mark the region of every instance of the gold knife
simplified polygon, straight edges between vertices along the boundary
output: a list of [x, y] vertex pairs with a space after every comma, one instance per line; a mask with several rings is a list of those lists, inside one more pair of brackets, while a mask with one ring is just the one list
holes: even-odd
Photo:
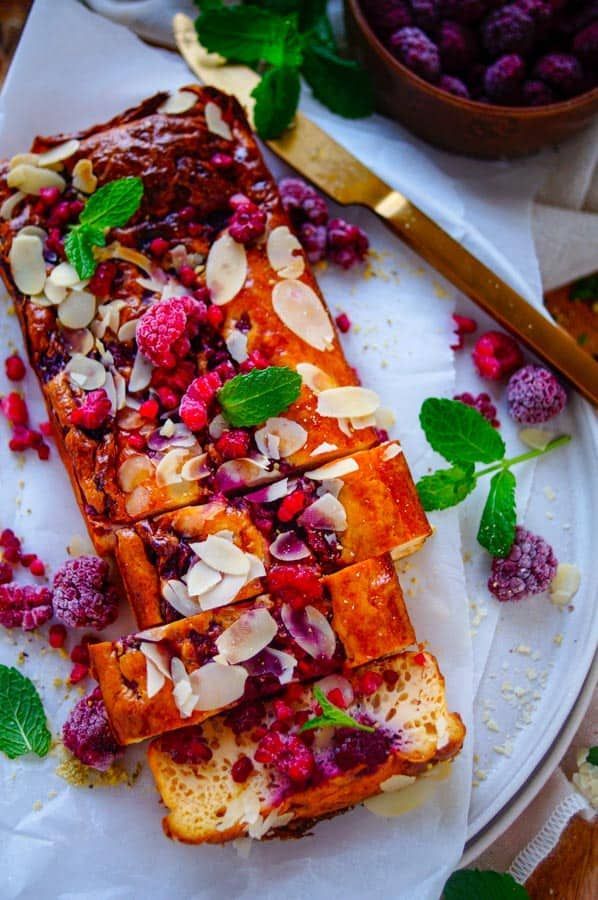
[[[362, 205], [375, 212], [396, 235], [455, 286], [542, 359], [565, 377], [594, 405], [598, 405], [598, 363], [588, 356], [570, 335], [550, 321], [399, 192], [390, 187], [304, 115], [298, 112], [294, 124], [280, 138], [266, 142], [270, 149], [338, 203]], [[173, 28], [177, 46], [190, 68], [201, 81], [236, 96], [252, 121], [254, 103], [251, 93], [260, 77], [247, 66], [222, 64], [222, 60], [207, 52], [200, 44], [192, 18], [180, 13], [173, 17]]]

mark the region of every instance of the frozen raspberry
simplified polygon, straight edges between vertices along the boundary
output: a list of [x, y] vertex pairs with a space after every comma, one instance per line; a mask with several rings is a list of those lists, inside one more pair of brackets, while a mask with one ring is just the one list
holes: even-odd
[[507, 558], [493, 558], [491, 575], [488, 582], [489, 591], [500, 601], [517, 601], [542, 592], [548, 588], [556, 573], [558, 561], [550, 545], [541, 537], [533, 534], [522, 527], [518, 525], [514, 543]]
[[495, 429], [500, 427], [500, 423], [497, 418], [497, 412], [496, 408], [492, 402], [491, 397], [486, 393], [481, 393], [475, 396], [470, 393], [467, 392], [454, 396], [454, 399], [474, 408], [489, 421]]
[[582, 63], [589, 70], [598, 68], [598, 19], [577, 34], [574, 39], [573, 44], [573, 51]]
[[464, 336], [475, 332], [477, 328], [477, 322], [472, 318], [453, 313], [452, 317], [455, 324], [454, 332], [457, 336], [457, 343], [452, 345], [451, 344], [451, 349], [456, 350], [461, 349], [464, 345]]
[[12, 381], [20, 381], [25, 377], [26, 371], [25, 364], [18, 354], [13, 354], [5, 360], [5, 369], [8, 379]]
[[89, 430], [93, 430], [103, 427], [111, 416], [112, 404], [105, 390], [101, 388], [86, 394], [85, 398], [81, 406], [74, 409], [71, 413], [70, 420], [72, 424]]
[[325, 258], [327, 241], [327, 230], [325, 225], [316, 225], [310, 222], [305, 222], [299, 227], [298, 236], [299, 240], [306, 252], [309, 261], [314, 264]]
[[553, 10], [549, 0], [516, 0], [515, 5], [525, 13], [533, 20], [535, 27], [535, 34], [536, 38], [543, 38], [548, 32], [552, 23], [553, 15]]
[[560, 96], [569, 97], [581, 91], [584, 85], [584, 80], [582, 68], [576, 57], [566, 53], [555, 52], [546, 55], [539, 59], [534, 68], [533, 73], [534, 78], [538, 78], [547, 84]]
[[29, 419], [27, 406], [22, 396], [16, 392], [11, 392], [0, 400], [0, 407], [3, 413], [12, 426], [27, 426]]
[[62, 735], [64, 744], [68, 750], [84, 764], [105, 772], [123, 755], [123, 751], [113, 734], [109, 724], [105, 705], [98, 687], [91, 694], [83, 698], [75, 705], [63, 727]]
[[521, 96], [521, 88], [525, 75], [525, 65], [521, 57], [516, 54], [510, 54], [501, 57], [486, 69], [484, 86], [487, 96], [496, 103], [515, 103], [519, 101]]
[[240, 429], [232, 429], [232, 430], [224, 432], [215, 444], [216, 449], [222, 456], [225, 460], [236, 459], [246, 457], [249, 451], [250, 441], [250, 437], [249, 433]]
[[231, 776], [235, 783], [245, 783], [255, 768], [250, 758], [245, 755], [240, 755], [231, 768]]
[[4, 529], [0, 534], [0, 545], [3, 549], [3, 554], [4, 559], [12, 563], [18, 563], [21, 559], [21, 541], [11, 529]]
[[139, 320], [136, 332], [136, 337], [139, 350], [154, 365], [168, 369], [174, 368], [178, 360], [189, 352], [190, 346], [187, 334], [188, 327], [195, 323], [194, 319], [206, 312], [192, 296], [172, 298], [155, 304], [148, 309]]
[[237, 206], [230, 220], [228, 229], [232, 238], [239, 243], [246, 244], [259, 237], [264, 233], [266, 224], [266, 214], [250, 201], [241, 205]]
[[196, 368], [194, 364], [191, 360], [183, 360], [178, 363], [176, 369], [172, 370], [161, 368], [155, 368], [152, 373], [151, 386], [157, 389], [163, 387], [175, 390], [181, 394], [185, 392], [195, 377], [196, 373]]
[[437, 45], [418, 27], [406, 27], [394, 33], [390, 39], [390, 46], [393, 53], [406, 67], [425, 80], [436, 83], [440, 74], [440, 59]]
[[566, 404], [566, 393], [564, 389], [551, 372], [544, 368], [533, 365], [527, 365], [512, 375], [507, 388], [507, 398], [509, 413], [515, 421], [524, 424], [539, 424], [549, 420], [560, 413]]
[[313, 753], [299, 737], [293, 735], [285, 736], [275, 731], [270, 731], [261, 740], [255, 753], [256, 762], [271, 764], [295, 783], [303, 783], [307, 781], [314, 770], [315, 764]]
[[555, 101], [554, 95], [550, 88], [543, 82], [539, 80], [529, 80], [524, 82], [522, 90], [523, 103], [528, 106], [540, 106], [549, 104]]
[[446, 20], [441, 23], [437, 38], [438, 46], [443, 72], [450, 74], [458, 74], [470, 68], [475, 57], [477, 48], [475, 38], [471, 30], [456, 22]]
[[7, 584], [12, 581], [13, 577], [13, 569], [11, 565], [6, 561], [0, 560], [0, 585]]
[[360, 228], [337, 218], [329, 221], [327, 228], [327, 255], [331, 261], [345, 269], [351, 268], [354, 264], [363, 262], [369, 249], [369, 241], [364, 231]]
[[294, 609], [299, 610], [303, 609], [308, 605], [322, 598], [323, 594], [322, 584], [315, 568], [306, 565], [298, 564], [288, 565], [283, 564], [272, 566], [267, 575], [267, 585], [269, 592], [275, 595], [284, 602], [288, 602]]
[[357, 767], [365, 765], [368, 771], [372, 771], [378, 766], [385, 762], [390, 752], [390, 738], [379, 731], [370, 732], [349, 728], [339, 728], [335, 730], [333, 741], [333, 753], [336, 764], [343, 772]]
[[408, 3], [403, 0], [363, 0], [362, 5], [367, 18], [373, 29], [383, 35], [391, 33], [412, 23], [412, 17]]
[[441, 14], [447, 18], [463, 24], [470, 24], [479, 21], [494, 4], [488, 0], [439, 0]]
[[101, 629], [114, 621], [118, 614], [118, 595], [109, 582], [109, 569], [107, 563], [98, 557], [82, 556], [65, 562], [54, 576], [54, 604], [56, 616], [69, 627], [90, 627]]
[[496, 381], [509, 376], [523, 364], [523, 356], [519, 347], [512, 337], [500, 332], [490, 331], [479, 337], [472, 353], [472, 359], [480, 375], [485, 378]]
[[468, 88], [462, 80], [454, 76], [446, 75], [442, 75], [439, 81], [438, 86], [443, 90], [455, 96], [467, 99], [471, 96], [470, 95]]
[[346, 313], [340, 313], [335, 319], [336, 324], [339, 329], [342, 333], [348, 333], [351, 327], [351, 321]]
[[47, 588], [28, 585], [22, 585], [14, 583], [0, 585], [0, 624], [8, 628], [20, 627], [25, 631], [33, 630], [43, 624], [53, 616], [51, 591]]
[[110, 296], [112, 286], [117, 274], [117, 265], [112, 261], [104, 261], [99, 264], [88, 286], [89, 291], [96, 297], [103, 298]]
[[415, 24], [425, 31], [434, 31], [440, 20], [439, 0], [410, 0], [410, 4], [412, 8], [415, 21]]
[[494, 11], [484, 20], [481, 30], [482, 42], [489, 55], [494, 58], [508, 54], [526, 54], [532, 47], [535, 36], [535, 28], [533, 19], [516, 4], [510, 4]]
[[315, 190], [315, 189], [299, 178], [285, 178], [280, 181], [279, 188], [282, 205], [297, 229], [303, 222], [310, 222], [315, 225], [325, 225], [328, 220], [328, 210], [326, 202]]

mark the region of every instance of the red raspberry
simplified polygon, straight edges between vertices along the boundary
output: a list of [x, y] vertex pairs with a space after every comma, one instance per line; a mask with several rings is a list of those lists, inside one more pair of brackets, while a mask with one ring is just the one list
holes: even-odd
[[310, 498], [303, 490], [299, 489], [294, 491], [290, 494], [283, 498], [277, 511], [277, 518], [282, 522], [289, 522], [298, 516], [305, 508], [308, 504]]
[[224, 459], [237, 459], [248, 455], [250, 443], [250, 435], [246, 432], [240, 429], [235, 429], [230, 431], [224, 432], [216, 442], [215, 446], [217, 451], [222, 455]]
[[195, 366], [191, 360], [183, 360], [178, 363], [176, 369], [172, 370], [161, 368], [155, 368], [152, 374], [151, 385], [155, 388], [166, 387], [176, 391], [181, 394], [185, 392], [195, 377], [196, 371]]
[[310, 262], [314, 264], [324, 259], [326, 255], [327, 237], [327, 230], [325, 225], [316, 225], [312, 222], [308, 221], [303, 223], [299, 226], [298, 235], [299, 240], [303, 247]]
[[361, 675], [358, 685], [358, 689], [361, 694], [368, 696], [372, 694], [379, 689], [383, 682], [383, 676], [376, 672], [368, 671]]
[[254, 369], [263, 369], [269, 367], [269, 362], [259, 350], [250, 351], [248, 358], [239, 365], [240, 372], [244, 374]]
[[347, 333], [350, 329], [352, 324], [349, 318], [346, 313], [341, 313], [335, 319], [337, 326], [342, 333]]
[[293, 781], [298, 783], [307, 782], [314, 769], [315, 761], [311, 751], [297, 736], [291, 735], [283, 738], [280, 733], [269, 731], [261, 741], [255, 753], [255, 759], [259, 762], [272, 764], [281, 772], [286, 775]]
[[224, 321], [225, 315], [221, 307], [216, 305], [213, 305], [208, 308], [207, 315], [208, 324], [215, 330], [218, 330]]
[[138, 412], [141, 417], [154, 422], [157, 418], [159, 413], [159, 402], [153, 398], [150, 398], [142, 403], [139, 408]]
[[61, 649], [65, 644], [67, 636], [67, 631], [64, 625], [60, 624], [55, 624], [50, 627], [49, 631], [48, 640], [51, 647], [55, 649]]
[[0, 400], [0, 407], [4, 415], [13, 426], [27, 426], [29, 418], [26, 404], [22, 396], [16, 392], [11, 392]]
[[284, 602], [289, 602], [294, 609], [299, 610], [303, 609], [312, 602], [320, 600], [323, 596], [323, 588], [317, 572], [313, 567], [295, 564], [289, 565], [282, 564], [273, 566], [267, 574], [267, 584], [269, 592], [275, 594]]
[[234, 763], [231, 769], [231, 774], [232, 778], [235, 783], [245, 783], [254, 769], [253, 763], [250, 758], [242, 754]]
[[178, 405], [180, 400], [179, 394], [175, 391], [168, 387], [161, 387], [157, 389], [156, 393], [159, 399], [160, 404], [164, 410], [171, 410], [179, 406]]
[[13, 575], [13, 571], [12, 567], [8, 562], [0, 560], [0, 584], [6, 584], [12, 581]]
[[503, 333], [495, 331], [489, 331], [480, 337], [476, 343], [472, 355], [473, 361], [480, 375], [485, 378], [496, 381], [509, 376], [517, 369], [523, 365], [523, 355], [517, 343], [509, 336]]
[[5, 369], [8, 379], [12, 381], [20, 381], [25, 377], [26, 371], [25, 365], [24, 363], [18, 354], [14, 354], [5, 360]]
[[180, 418], [191, 431], [199, 431], [206, 427], [208, 419], [207, 407], [204, 401], [192, 398], [187, 393], [182, 398], [179, 410]]
[[363, 262], [369, 249], [369, 241], [364, 231], [360, 228], [337, 218], [329, 221], [327, 228], [327, 255], [331, 261], [345, 269], [349, 269], [356, 263]]
[[189, 386], [186, 393], [191, 399], [204, 401], [206, 403], [211, 402], [222, 383], [218, 372], [212, 371], [195, 379]]
[[474, 319], [457, 314], [453, 314], [452, 318], [455, 324], [454, 332], [457, 336], [457, 342], [451, 345], [451, 349], [456, 350], [461, 349], [464, 344], [464, 335], [474, 333], [477, 328], [477, 324]]
[[170, 369], [175, 367], [179, 358], [183, 357], [190, 351], [189, 340], [186, 333], [189, 319], [197, 312], [196, 305], [199, 301], [187, 296], [173, 298], [157, 303], [149, 308], [138, 321], [136, 336], [139, 351], [154, 365]]
[[110, 400], [104, 388], [89, 392], [86, 396], [81, 406], [74, 409], [71, 413], [70, 420], [72, 424], [89, 430], [94, 430], [102, 427], [110, 417], [112, 408]]
[[284, 701], [277, 698], [274, 702], [274, 709], [277, 720], [283, 722], [288, 722], [294, 717], [293, 709]]
[[32, 562], [36, 559], [36, 555], [32, 553], [21, 554], [21, 564], [26, 567], [29, 568]]
[[157, 258], [157, 259], [161, 259], [169, 249], [169, 242], [163, 238], [157, 237], [150, 242], [149, 249], [150, 254]]
[[20, 627], [26, 631], [32, 630], [43, 624], [52, 617], [52, 594], [48, 588], [29, 585], [21, 585], [14, 583], [0, 585], [0, 624], [7, 628]]
[[48, 437], [53, 436], [53, 429], [51, 421], [48, 421], [40, 423], [39, 428], [40, 431], [43, 436]]
[[89, 666], [82, 663], [76, 663], [72, 668], [69, 678], [70, 684], [77, 684], [89, 675]]
[[113, 283], [117, 273], [117, 265], [112, 261], [106, 261], [100, 263], [88, 285], [88, 289], [95, 297], [104, 298], [110, 296]]
[[224, 383], [232, 378], [236, 376], [237, 373], [234, 366], [230, 360], [225, 360], [225, 361], [217, 365], [216, 369], [214, 370], [220, 378], [222, 383]]
[[40, 443], [37, 449], [38, 456], [40, 460], [45, 461], [49, 459], [50, 453], [50, 449], [48, 445], [44, 443]]
[[491, 397], [486, 393], [480, 393], [476, 398], [470, 392], [465, 392], [459, 395], [455, 395], [453, 399], [457, 400], [476, 409], [488, 420], [493, 427], [500, 428], [500, 423], [497, 417], [497, 412], [496, 408], [492, 402]]
[[250, 201], [235, 205], [235, 210], [230, 220], [228, 229], [232, 238], [239, 243], [246, 244], [259, 237], [264, 233], [266, 225], [266, 214]]
[[41, 577], [45, 575], [45, 566], [42, 560], [35, 556], [29, 565], [29, 570], [31, 574], [37, 577]]
[[347, 705], [345, 698], [341, 689], [337, 687], [329, 691], [327, 695], [328, 700], [334, 705], [342, 709], [346, 709]]

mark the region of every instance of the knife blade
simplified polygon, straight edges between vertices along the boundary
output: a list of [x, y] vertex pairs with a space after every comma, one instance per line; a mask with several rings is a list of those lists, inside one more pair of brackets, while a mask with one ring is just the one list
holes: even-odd
[[[406, 244], [456, 287], [543, 360], [567, 379], [594, 405], [598, 405], [598, 363], [588, 356], [569, 334], [553, 323], [467, 250], [401, 193], [393, 189], [303, 114], [298, 113], [293, 124], [280, 138], [266, 142], [273, 152], [316, 185], [324, 193], [342, 205], [355, 204], [369, 208]], [[225, 64], [201, 46], [192, 18], [178, 12], [173, 19], [173, 30], [178, 49], [193, 73], [204, 83], [236, 96], [252, 122], [254, 103], [251, 93], [259, 81], [258, 74], [246, 66]]]

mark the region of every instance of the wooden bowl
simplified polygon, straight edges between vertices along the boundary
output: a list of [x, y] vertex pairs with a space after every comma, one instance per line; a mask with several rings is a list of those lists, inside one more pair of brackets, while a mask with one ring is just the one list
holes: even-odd
[[414, 74], [395, 58], [372, 30], [361, 9], [359, 0], [345, 0], [345, 14], [348, 39], [354, 54], [371, 73], [377, 106], [380, 111], [400, 122], [421, 138], [445, 150], [486, 159], [522, 156], [535, 152], [545, 145], [558, 143], [588, 126], [598, 109], [598, 87], [569, 100], [538, 107], [516, 107], [496, 106], [460, 98], [443, 91]]

